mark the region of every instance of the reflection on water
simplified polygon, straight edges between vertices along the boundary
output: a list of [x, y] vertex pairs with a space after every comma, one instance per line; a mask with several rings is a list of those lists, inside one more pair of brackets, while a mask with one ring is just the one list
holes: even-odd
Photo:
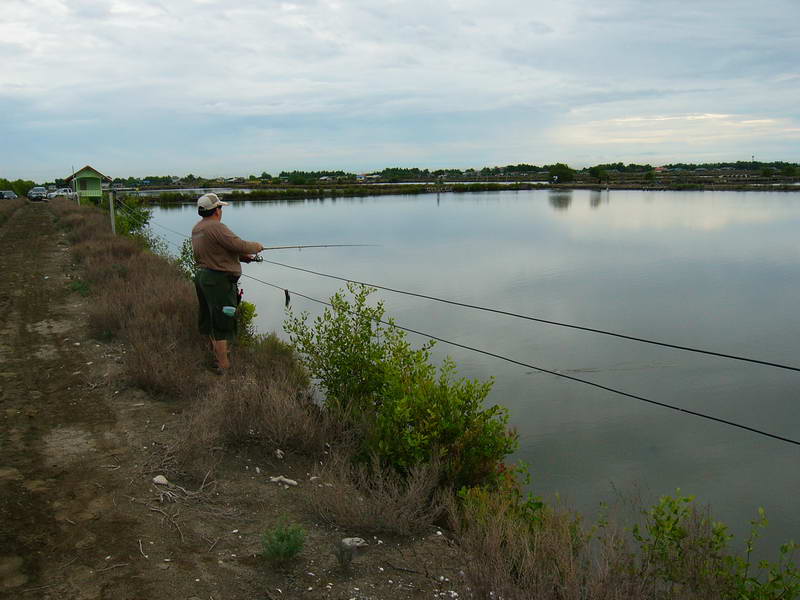
[[[538, 190], [464, 194], [442, 194], [274, 203], [236, 203], [226, 209], [224, 219], [240, 236], [270, 245], [376, 243], [380, 247], [315, 249], [271, 252], [270, 258], [296, 266], [393, 287], [555, 320], [783, 363], [800, 363], [800, 254], [796, 238], [800, 222], [800, 193], [647, 192]], [[535, 492], [549, 497], [557, 492], [583, 510], [592, 510], [602, 500], [614, 499], [612, 485], [626, 493], [638, 486], [648, 501], [679, 488], [713, 505], [716, 517], [731, 524], [740, 541], [759, 506], [764, 506], [772, 525], [763, 538], [770, 546], [800, 535], [796, 498], [800, 488], [799, 451], [787, 444], [649, 405], [440, 343], [435, 348], [437, 360], [450, 353], [465, 376], [497, 379], [489, 400], [509, 407], [522, 441], [516, 458], [531, 464]], [[399, 324], [549, 369], [576, 374], [597, 383], [794, 438], [800, 437], [800, 413], [795, 406], [799, 374], [680, 352], [381, 292], [387, 311]], [[341, 285], [337, 282], [265, 263], [245, 266], [246, 272], [265, 281], [319, 298], [329, 297]], [[284, 293], [244, 279], [245, 298], [257, 304], [260, 330], [282, 330]], [[155, 210], [154, 221], [187, 234], [198, 217], [193, 206]], [[319, 314], [321, 307], [293, 295], [293, 309]]]
[[564, 210], [568, 209], [572, 201], [572, 190], [553, 189], [548, 191], [548, 198], [552, 207], [557, 210]]

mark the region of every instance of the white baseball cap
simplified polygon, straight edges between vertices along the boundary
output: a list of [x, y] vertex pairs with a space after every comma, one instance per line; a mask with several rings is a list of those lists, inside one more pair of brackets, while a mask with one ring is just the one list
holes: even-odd
[[216, 194], [212, 193], [208, 193], [201, 196], [197, 201], [197, 205], [198, 209], [205, 210], [210, 210], [215, 208], [218, 206], [227, 206], [229, 203], [222, 202]]

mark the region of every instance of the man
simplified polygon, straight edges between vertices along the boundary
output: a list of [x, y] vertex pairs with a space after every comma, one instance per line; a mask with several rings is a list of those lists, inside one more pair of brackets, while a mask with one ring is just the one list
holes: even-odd
[[203, 218], [192, 229], [192, 248], [197, 269], [195, 283], [199, 305], [199, 329], [201, 334], [209, 336], [216, 361], [215, 372], [222, 375], [230, 366], [228, 344], [236, 338], [236, 325], [235, 308], [238, 303], [238, 280], [241, 275], [240, 261], [249, 262], [254, 255], [265, 248], [261, 243], [241, 240], [225, 225], [221, 223], [223, 207], [229, 204], [220, 200], [215, 193], [207, 193], [197, 200], [198, 214]]

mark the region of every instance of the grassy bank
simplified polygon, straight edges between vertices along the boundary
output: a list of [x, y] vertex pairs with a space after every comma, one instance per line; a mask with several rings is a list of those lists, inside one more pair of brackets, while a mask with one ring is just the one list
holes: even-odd
[[[664, 497], [655, 507], [642, 507], [638, 523], [615, 523], [612, 517], [591, 524], [567, 507], [547, 505], [523, 492], [527, 470], [504, 462], [516, 446], [516, 436], [507, 426], [505, 409], [484, 405], [492, 382], [458, 379], [455, 364], [431, 365], [429, 345], [413, 349], [399, 330], [377, 323], [385, 319], [382, 305], [371, 301], [369, 288], [352, 287], [333, 296], [330, 308], [312, 324], [304, 314], [290, 315], [285, 326], [293, 344], [282, 343], [275, 335], [246, 334], [234, 351], [234, 370], [221, 380], [204, 369], [211, 355], [206, 342], [196, 332], [195, 292], [182, 264], [151, 251], [154, 242], [141, 227], [129, 226], [130, 236], [110, 236], [106, 212], [55, 200], [51, 205], [70, 239], [74, 259], [81, 264], [82, 287], [91, 297], [88, 319], [94, 336], [122, 340], [129, 348], [125, 365], [130, 383], [182, 408], [185, 424], [169, 452], [172, 472], [187, 478], [203, 478], [219, 460], [219, 449], [235, 450], [243, 445], [277, 447], [310, 456], [318, 466], [315, 475], [330, 484], [327, 492], [308, 497], [309, 510], [321, 521], [361, 531], [411, 536], [433, 524], [447, 525], [450, 536], [463, 554], [465, 571], [474, 598], [630, 599], [787, 599], [800, 597], [800, 575], [793, 560], [794, 545], [785, 546], [776, 562], [757, 564], [751, 558], [755, 538], [766, 520], [756, 517], [751, 538], [734, 547], [727, 530], [689, 496]], [[313, 377], [325, 392], [324, 402], [313, 402], [309, 384]]]
[[25, 200], [21, 198], [15, 199], [0, 199], [0, 226], [19, 208], [25, 204]]

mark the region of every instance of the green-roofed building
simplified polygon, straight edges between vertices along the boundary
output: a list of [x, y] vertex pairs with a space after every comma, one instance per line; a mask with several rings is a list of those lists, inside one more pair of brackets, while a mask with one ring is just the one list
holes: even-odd
[[98, 171], [89, 165], [86, 166], [65, 179], [65, 182], [76, 191], [80, 200], [91, 200], [98, 205], [102, 199], [102, 183], [105, 182], [111, 183], [112, 179]]

